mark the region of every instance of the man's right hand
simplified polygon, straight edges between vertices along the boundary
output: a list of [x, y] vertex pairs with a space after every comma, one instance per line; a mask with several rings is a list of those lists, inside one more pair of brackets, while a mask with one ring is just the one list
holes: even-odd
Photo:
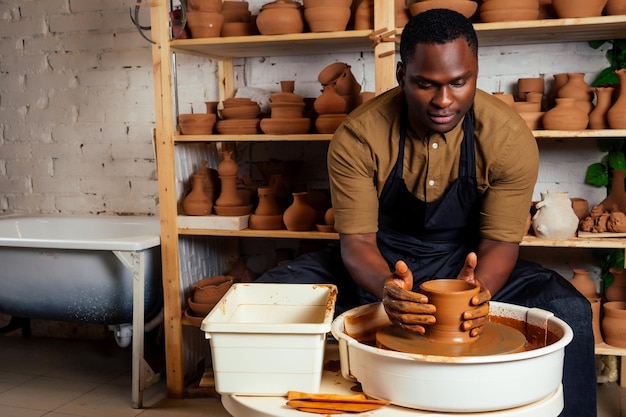
[[392, 276], [385, 280], [382, 303], [390, 320], [408, 331], [421, 334], [425, 333], [424, 325], [435, 324], [435, 318], [433, 314], [436, 310], [435, 306], [428, 303], [428, 298], [424, 295], [412, 291], [413, 279], [412, 273], [404, 261], [398, 261], [395, 266], [396, 269]]

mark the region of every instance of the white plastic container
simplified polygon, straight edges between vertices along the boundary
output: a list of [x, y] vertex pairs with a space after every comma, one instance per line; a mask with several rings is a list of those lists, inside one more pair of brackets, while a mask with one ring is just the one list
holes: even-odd
[[325, 341], [333, 320], [337, 291], [335, 285], [309, 284], [285, 284], [254, 283], [250, 284], [234, 284], [202, 322], [201, 328], [210, 340], [216, 391], [221, 394], [258, 395], [286, 395], [289, 390], [318, 392], [321, 380]]

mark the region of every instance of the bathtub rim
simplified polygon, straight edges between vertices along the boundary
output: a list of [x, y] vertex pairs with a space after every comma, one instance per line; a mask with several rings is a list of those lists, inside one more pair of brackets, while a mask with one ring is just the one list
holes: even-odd
[[[97, 250], [118, 251], [140, 251], [160, 246], [160, 226], [154, 234], [140, 234], [132, 236], [94, 239], [42, 238], [25, 238], [0, 236], [0, 247], [15, 247], [49, 249]], [[21, 219], [72, 219], [92, 221], [104, 220], [110, 222], [121, 219], [128, 219], [154, 222], [159, 225], [159, 217], [140, 215], [136, 216], [130, 215], [119, 216], [109, 215], [98, 216], [94, 215], [65, 215], [43, 214], [1, 214], [0, 221], [15, 221]]]

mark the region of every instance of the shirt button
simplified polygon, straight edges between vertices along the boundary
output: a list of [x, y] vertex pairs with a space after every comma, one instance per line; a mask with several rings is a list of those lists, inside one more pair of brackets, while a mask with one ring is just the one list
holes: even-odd
[[433, 149], [437, 149], [438, 147], [438, 143], [433, 143], [432, 146]]
[[434, 180], [429, 180], [428, 183], [429, 186], [434, 186], [435, 182]]

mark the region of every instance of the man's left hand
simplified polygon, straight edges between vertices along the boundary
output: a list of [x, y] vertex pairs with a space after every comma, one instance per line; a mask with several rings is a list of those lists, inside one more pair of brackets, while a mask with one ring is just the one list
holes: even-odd
[[477, 263], [477, 258], [476, 254], [472, 252], [467, 256], [463, 267], [457, 278], [478, 285], [481, 289], [478, 295], [472, 298], [471, 303], [476, 308], [466, 311], [463, 316], [465, 320], [462, 325], [464, 330], [470, 330], [470, 335], [473, 337], [479, 336], [483, 331], [489, 312], [489, 302], [491, 298], [490, 292], [480, 281], [474, 274]]

